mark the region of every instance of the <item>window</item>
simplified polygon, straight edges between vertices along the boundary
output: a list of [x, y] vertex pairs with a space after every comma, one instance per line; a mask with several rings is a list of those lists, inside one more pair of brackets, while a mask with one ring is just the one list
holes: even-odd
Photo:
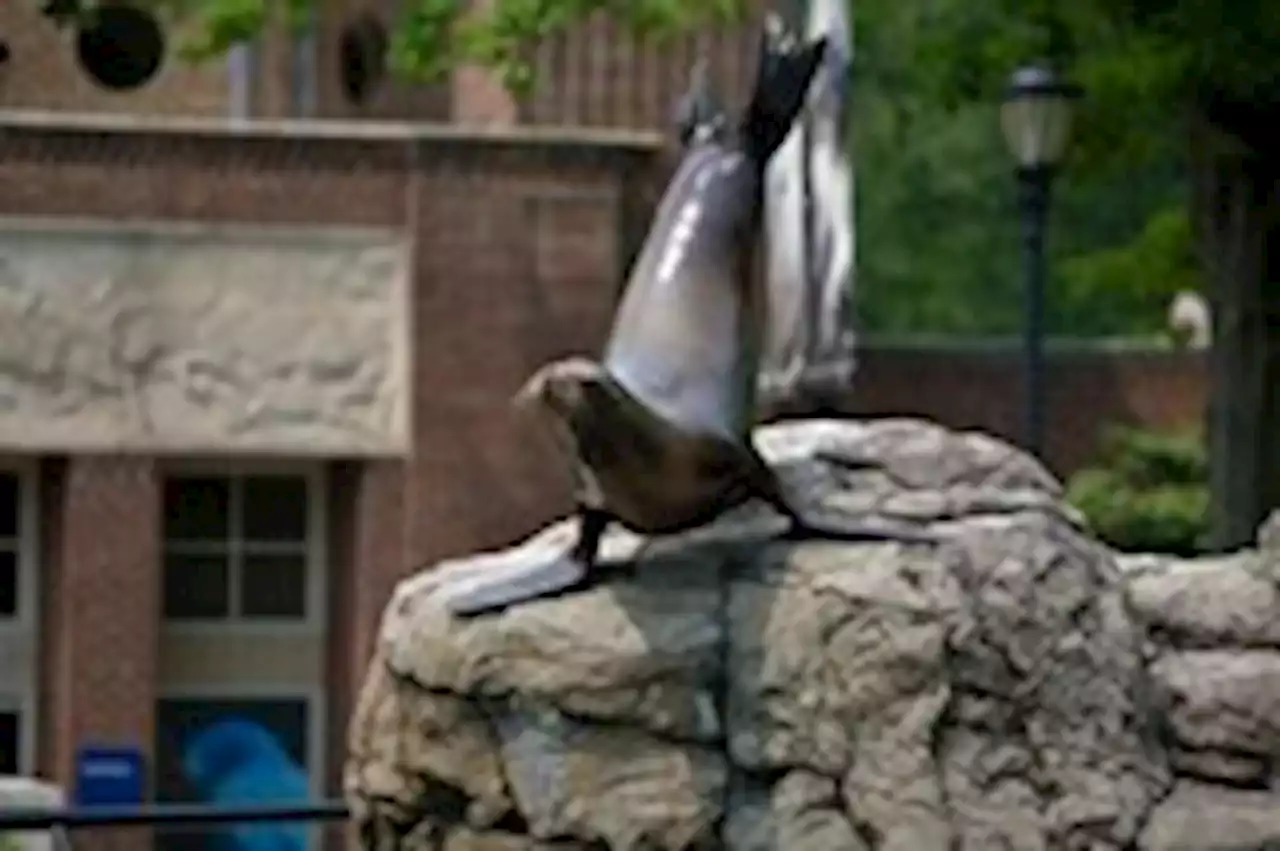
[[0, 468], [0, 775], [29, 772], [31, 768], [31, 749], [36, 718], [32, 705], [37, 677], [38, 635], [36, 624], [36, 560], [35, 539], [36, 479], [33, 467]]
[[29, 626], [27, 621], [34, 609], [34, 506], [34, 478], [29, 470], [6, 469], [0, 468], [0, 626]]
[[258, 50], [255, 42], [244, 42], [235, 45], [228, 51], [227, 60], [229, 79], [229, 92], [228, 105], [230, 117], [234, 119], [246, 119], [252, 117], [254, 104], [254, 92], [258, 67]]
[[[320, 755], [312, 750], [319, 745], [311, 699], [304, 696], [258, 697], [215, 697], [162, 698], [157, 704], [156, 795], [161, 802], [243, 803], [247, 798], [254, 803], [305, 801], [315, 796], [317, 787], [315, 767], [320, 764]], [[157, 835], [157, 851], [215, 851], [228, 845], [216, 842], [220, 828], [192, 831], [166, 831]], [[278, 848], [301, 849], [315, 844], [316, 829], [306, 824], [262, 824], [262, 845]]]
[[0, 470], [0, 620], [15, 619], [22, 613], [22, 596], [26, 589], [21, 569], [23, 534], [21, 518], [22, 494], [22, 481], [17, 473]]
[[29, 722], [31, 715], [21, 695], [15, 692], [0, 691], [0, 776], [28, 774], [31, 770], [31, 735], [33, 731], [30, 727]]
[[240, 475], [182, 475], [167, 477], [164, 487], [164, 614], [169, 621], [212, 622], [235, 620], [253, 622], [299, 623], [315, 617], [321, 607], [318, 597], [319, 565], [319, 488], [313, 477], [302, 474], [257, 473]]
[[0, 776], [23, 774], [26, 762], [23, 758], [22, 723], [22, 713], [13, 706], [12, 702], [2, 702], [0, 706]]
[[317, 106], [317, 75], [318, 49], [313, 11], [293, 39], [291, 86], [291, 104], [294, 118], [308, 118], [314, 116]]

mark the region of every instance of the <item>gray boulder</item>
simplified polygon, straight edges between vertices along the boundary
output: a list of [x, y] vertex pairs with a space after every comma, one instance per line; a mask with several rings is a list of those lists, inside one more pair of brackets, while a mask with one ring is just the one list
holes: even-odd
[[[365, 849], [536, 851], [548, 849], [795, 851], [1040, 851], [1044, 849], [1235, 849], [1280, 847], [1280, 819], [1266, 817], [1271, 768], [1280, 750], [1277, 565], [1254, 553], [1197, 563], [1115, 557], [1061, 500], [1061, 485], [1032, 458], [986, 435], [953, 432], [919, 420], [810, 421], [765, 426], [756, 437], [764, 456], [805, 496], [836, 510], [908, 521], [939, 534], [939, 545], [778, 540], [784, 523], [764, 508], [748, 507], [694, 533], [649, 541], [616, 529], [605, 540], [604, 559], [636, 561], [635, 577], [469, 621], [448, 617], [434, 591], [471, 574], [541, 557], [573, 537], [571, 521], [559, 522], [520, 546], [439, 565], [402, 583], [389, 607], [350, 730], [345, 786]], [[1202, 830], [1206, 812], [1221, 824]]]
[[[65, 805], [65, 797], [60, 787], [35, 778], [22, 776], [0, 776], [0, 812], [10, 808], [23, 810], [40, 808], [59, 809]], [[10, 831], [0, 830], [0, 851], [66, 851], [69, 845], [65, 832], [60, 830]]]

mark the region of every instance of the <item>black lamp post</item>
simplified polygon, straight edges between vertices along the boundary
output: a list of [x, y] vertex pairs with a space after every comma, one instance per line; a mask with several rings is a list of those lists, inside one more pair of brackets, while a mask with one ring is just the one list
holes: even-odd
[[1052, 180], [1066, 150], [1069, 139], [1074, 102], [1083, 93], [1079, 87], [1063, 80], [1045, 66], [1028, 66], [1018, 70], [1012, 76], [1001, 111], [1001, 125], [1016, 166], [1021, 208], [1025, 273], [1025, 317], [1024, 321], [1026, 448], [1037, 455], [1043, 450], [1046, 411], [1045, 398], [1046, 383], [1044, 350], [1046, 269], [1044, 247], [1044, 237]]

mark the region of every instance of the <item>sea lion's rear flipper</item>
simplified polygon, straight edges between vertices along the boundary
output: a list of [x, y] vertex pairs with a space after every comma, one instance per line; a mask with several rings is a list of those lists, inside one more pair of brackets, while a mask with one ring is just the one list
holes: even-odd
[[784, 537], [795, 540], [822, 539], [849, 541], [892, 541], [906, 543], [934, 544], [939, 542], [939, 537], [915, 525], [874, 514], [856, 515], [810, 503], [789, 492], [778, 475], [753, 448], [748, 450], [753, 470], [752, 492], [789, 519], [791, 524]]
[[742, 150], [762, 168], [785, 139], [805, 102], [810, 85], [825, 53], [826, 38], [811, 42], [803, 42], [787, 29], [778, 15], [771, 13], [766, 16], [761, 37], [756, 77], [750, 101], [743, 115], [740, 131]]
[[877, 515], [853, 516], [832, 510], [809, 507], [792, 507], [788, 514], [792, 524], [784, 536], [795, 540], [822, 539], [849, 541], [878, 541], [925, 544], [936, 544], [941, 540], [938, 536], [904, 522], [894, 521]]

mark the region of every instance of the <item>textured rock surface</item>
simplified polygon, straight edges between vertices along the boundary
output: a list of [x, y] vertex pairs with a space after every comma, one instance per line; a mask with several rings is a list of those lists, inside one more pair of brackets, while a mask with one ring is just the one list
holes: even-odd
[[406, 446], [406, 253], [395, 233], [199, 226], [85, 226], [7, 219], [0, 223], [0, 444], [8, 448], [66, 451], [128, 449], [299, 451], [332, 454], [397, 453]]
[[[7, 808], [22, 809], [49, 808], [65, 806], [65, 797], [60, 787], [29, 777], [0, 775], [0, 812]], [[0, 831], [0, 851], [66, 851], [70, 846], [65, 832], [61, 829], [33, 831]]]
[[1280, 509], [1272, 512], [1259, 529], [1258, 542], [1260, 549], [1271, 551], [1280, 551]]
[[1113, 556], [1059, 503], [1060, 485], [1029, 457], [983, 435], [953, 433], [916, 420], [864, 423], [813, 421], [769, 426], [756, 437], [766, 457], [814, 499], [849, 512], [878, 512], [925, 525], [943, 537], [940, 546], [778, 540], [780, 521], [761, 508], [747, 508], [698, 533], [648, 542], [616, 530], [606, 541], [605, 559], [635, 559], [635, 577], [471, 621], [449, 619], [432, 593], [442, 582], [563, 546], [573, 527], [560, 523], [517, 548], [443, 565], [404, 583], [386, 612], [380, 644], [351, 727], [346, 787], [366, 849], [563, 849], [791, 851], [892, 851], [1264, 849], [1280, 847], [1280, 819], [1270, 787], [1280, 744], [1280, 560], [1251, 553], [1201, 562]]

